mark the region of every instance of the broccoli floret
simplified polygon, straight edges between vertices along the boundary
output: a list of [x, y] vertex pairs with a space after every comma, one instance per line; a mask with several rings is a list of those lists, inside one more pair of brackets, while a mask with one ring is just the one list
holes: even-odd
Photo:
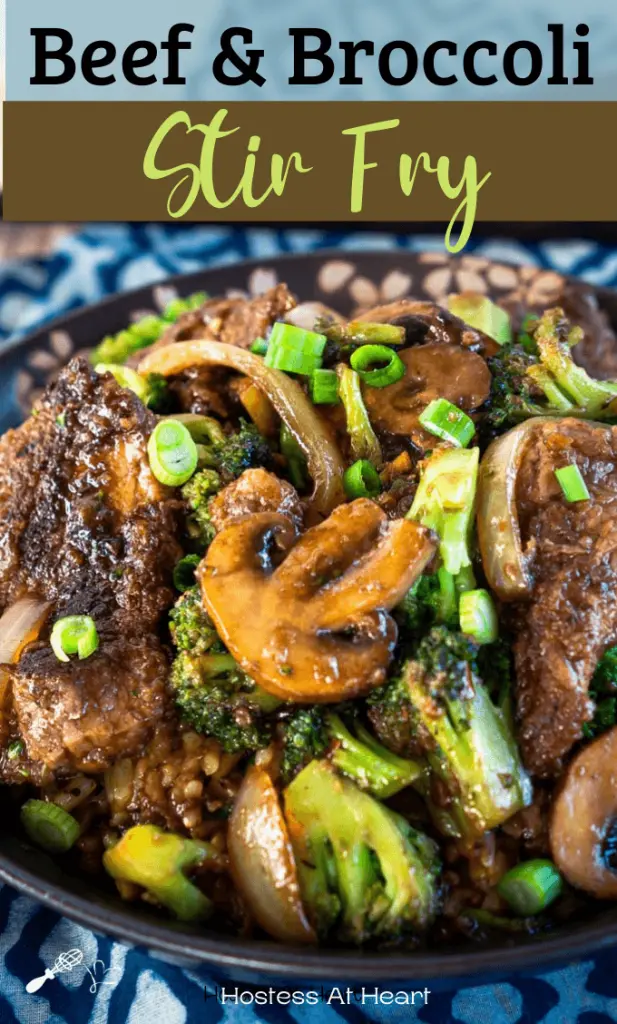
[[492, 375], [491, 392], [488, 411], [484, 418], [484, 427], [494, 431], [501, 431], [531, 416], [542, 414], [542, 391], [526, 371], [538, 363], [537, 356], [531, 353], [520, 343], [505, 344], [496, 355], [487, 361]]
[[583, 734], [586, 739], [591, 739], [599, 735], [617, 723], [617, 646], [606, 651], [597, 666], [590, 685], [589, 693], [595, 704], [594, 718], [583, 726]]
[[318, 935], [360, 945], [372, 939], [391, 941], [427, 927], [436, 910], [436, 881], [439, 865], [435, 844], [400, 817], [336, 772], [326, 761], [312, 761], [284, 791], [285, 814], [296, 859], [303, 900]]
[[593, 379], [572, 359], [571, 350], [582, 338], [584, 333], [581, 327], [571, 327], [562, 309], [558, 307], [544, 313], [532, 329], [540, 360], [539, 365], [530, 367], [526, 372], [545, 394], [550, 408], [561, 413], [599, 418], [616, 418], [617, 408], [611, 408], [617, 396], [617, 382]]
[[369, 716], [381, 741], [399, 753], [423, 751], [432, 773], [450, 795], [445, 811], [430, 801], [430, 787], [425, 792], [437, 826], [448, 834], [469, 838], [498, 826], [531, 801], [531, 785], [522, 765], [508, 717], [491, 699], [478, 674], [476, 646], [466, 637], [442, 626], [435, 627], [417, 644], [414, 655], [405, 661], [398, 676], [368, 698]]
[[214, 624], [203, 606], [198, 586], [192, 586], [179, 599], [169, 615], [171, 637], [175, 646], [178, 650], [191, 652], [197, 656], [211, 651], [219, 653], [226, 651], [217, 634]]
[[284, 785], [288, 784], [310, 761], [321, 756], [328, 747], [329, 741], [324, 722], [324, 712], [320, 707], [297, 707], [289, 715], [282, 717], [277, 726], [277, 734], [281, 742], [280, 776]]
[[106, 851], [103, 856], [104, 867], [115, 880], [129, 882], [143, 887], [161, 904], [167, 908], [178, 918], [185, 921], [199, 920], [209, 916], [212, 908], [209, 898], [187, 878], [185, 872], [190, 869], [201, 868], [209, 863], [220, 862], [220, 857], [209, 843], [190, 839], [171, 833], [165, 832], [152, 825], [138, 825], [128, 830], [116, 845]]
[[198, 732], [218, 740], [225, 751], [232, 753], [255, 751], [267, 745], [272, 734], [272, 724], [264, 717], [281, 703], [263, 691], [243, 672], [230, 654], [197, 654], [184, 650], [177, 655], [172, 667], [170, 679], [180, 716]]
[[442, 566], [436, 574], [420, 576], [396, 610], [395, 615], [404, 639], [422, 636], [435, 622], [443, 622], [453, 625], [457, 624], [457, 591], [454, 577]]
[[387, 799], [417, 781], [424, 772], [423, 764], [399, 757], [391, 751], [380, 745], [356, 717], [350, 720], [348, 728], [342, 718], [333, 712], [329, 712], [326, 716], [327, 734], [332, 745], [330, 759], [336, 768], [350, 778], [362, 789], [381, 799]]
[[115, 335], [105, 337], [92, 352], [90, 358], [93, 365], [100, 363], [123, 364], [133, 353], [151, 345], [160, 338], [164, 331], [184, 313], [200, 307], [207, 299], [206, 293], [201, 292], [184, 299], [175, 299], [164, 311], [163, 316], [149, 315]]
[[202, 551], [208, 547], [214, 538], [216, 532], [210, 518], [210, 500], [219, 492], [221, 485], [221, 477], [216, 470], [208, 468], [199, 471], [183, 486], [181, 494], [191, 510], [186, 523], [188, 535], [196, 546]]
[[214, 446], [213, 451], [216, 466], [224, 481], [228, 482], [239, 477], [247, 469], [257, 467], [269, 467], [272, 462], [272, 452], [266, 440], [260, 433], [255, 425], [241, 421], [240, 429]]
[[437, 449], [423, 464], [421, 476], [415, 498], [407, 517], [435, 531], [439, 538], [439, 552], [445, 570], [455, 578], [463, 570], [471, 567], [470, 541], [473, 519], [479, 460], [479, 448], [467, 449]]
[[517, 343], [504, 345], [498, 354], [488, 361], [493, 376], [490, 405], [485, 422], [491, 428], [502, 429], [530, 416], [543, 415], [567, 415], [617, 421], [617, 382], [592, 379], [572, 358], [571, 349], [584, 337], [581, 327], [571, 327], [562, 309], [556, 308], [544, 313], [542, 317], [527, 320], [525, 332]]

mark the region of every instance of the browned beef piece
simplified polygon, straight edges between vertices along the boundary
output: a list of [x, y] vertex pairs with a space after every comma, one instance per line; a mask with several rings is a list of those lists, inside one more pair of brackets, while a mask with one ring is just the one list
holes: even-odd
[[303, 508], [297, 493], [292, 485], [261, 468], [246, 470], [238, 479], [222, 489], [210, 504], [210, 514], [212, 523], [217, 532], [235, 520], [246, 515], [270, 511], [285, 515], [293, 522], [297, 529], [301, 529], [303, 521]]
[[[4, 607], [26, 593], [51, 601], [49, 622], [38, 643], [26, 649], [12, 674], [11, 729], [23, 738], [29, 757], [49, 767], [98, 770], [118, 755], [138, 748], [150, 727], [163, 713], [167, 657], [156, 634], [162, 614], [175, 600], [170, 585], [171, 570], [181, 553], [176, 538], [179, 504], [170, 490], [161, 486], [151, 474], [146, 453], [147, 440], [157, 420], [130, 391], [120, 388], [111, 375], [97, 376], [83, 360], [73, 360], [50, 388], [27, 423], [0, 440], [0, 603]], [[101, 642], [99, 650], [84, 662], [59, 663], [47, 644], [50, 623], [58, 618], [75, 614], [91, 615], [95, 621]]]
[[[597, 664], [606, 649], [617, 641], [617, 427], [598, 427], [580, 420], [567, 419], [536, 427], [519, 475], [517, 498], [522, 534], [534, 578], [532, 604], [519, 607], [521, 623], [515, 646], [519, 738], [526, 766], [537, 776], [550, 776], [559, 772], [563, 759], [575, 742], [581, 738], [583, 724], [593, 716], [593, 704], [588, 695], [589, 684]], [[569, 503], [564, 499], [553, 471], [572, 462], [579, 467], [591, 495], [591, 501]]]
[[[214, 340], [248, 349], [256, 339], [265, 335], [276, 320], [281, 320], [297, 303], [284, 284], [280, 284], [255, 299], [233, 298], [217, 298], [209, 300], [200, 308], [185, 314], [165, 332], [153, 348], [160, 348], [176, 342], [197, 339]], [[205, 415], [213, 414], [222, 418], [233, 416], [240, 410], [236, 393], [225, 388], [226, 381], [231, 377], [229, 371], [212, 368], [202, 368], [188, 371], [171, 380], [170, 387], [177, 396], [183, 410]]]
[[508, 299], [501, 302], [511, 314], [515, 331], [519, 330], [525, 316], [529, 313], [541, 315], [549, 305], [563, 308], [566, 318], [573, 324], [584, 328], [584, 337], [573, 350], [573, 358], [594, 377], [604, 379], [617, 379], [617, 338], [605, 313], [601, 310], [594, 289], [583, 282], [570, 280], [559, 275], [550, 275], [554, 280], [554, 288], [549, 298], [542, 290], [538, 291], [535, 285], [536, 277], [543, 276], [540, 272]]

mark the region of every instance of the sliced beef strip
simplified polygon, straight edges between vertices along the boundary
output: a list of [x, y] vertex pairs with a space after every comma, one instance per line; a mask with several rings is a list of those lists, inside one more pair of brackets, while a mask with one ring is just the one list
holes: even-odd
[[434, 343], [458, 345], [489, 358], [499, 350], [499, 346], [488, 336], [470, 327], [446, 309], [430, 302], [403, 299], [363, 311], [356, 319], [367, 322], [388, 323], [405, 327], [405, 344], [412, 345]]
[[130, 391], [120, 388], [111, 375], [97, 376], [84, 360], [73, 360], [43, 397], [32, 417], [21, 427], [0, 439], [0, 601], [3, 608], [24, 594], [32, 594], [52, 603], [47, 631], [40, 636], [46, 642], [50, 623], [64, 615], [84, 614], [93, 616], [101, 639], [100, 649], [85, 662], [59, 663], [46, 644], [27, 647], [13, 673], [10, 707], [11, 731], [21, 737], [31, 758], [54, 769], [87, 768], [98, 770], [116, 756], [140, 745], [149, 725], [164, 713], [164, 684], [169, 662], [156, 633], [163, 612], [174, 602], [170, 571], [182, 552], [176, 540], [181, 506], [171, 491], [159, 484], [150, 471], [145, 447], [157, 420]]
[[[201, 308], [185, 314], [162, 335], [151, 349], [158, 349], [177, 342], [199, 339], [219, 341], [246, 349], [258, 338], [267, 334], [275, 321], [284, 319], [287, 313], [296, 306], [296, 301], [284, 284], [279, 284], [262, 295], [252, 299], [239, 297], [208, 300]], [[228, 370], [209, 367], [190, 370], [170, 380], [171, 391], [175, 394], [183, 410], [204, 415], [215, 415], [224, 419], [238, 414], [241, 410], [236, 393], [224, 386], [231, 376]]]
[[[527, 449], [518, 479], [517, 500], [523, 541], [534, 578], [532, 603], [518, 607], [519, 628], [515, 645], [519, 738], [526, 766], [537, 776], [557, 775], [572, 745], [581, 738], [583, 724], [593, 716], [593, 704], [588, 695], [589, 684], [597, 664], [606, 649], [617, 641], [617, 428], [596, 426], [582, 421], [568, 419], [538, 426]], [[553, 471], [570, 463], [578, 465], [590, 493], [591, 501], [569, 503], [564, 499]]]
[[210, 504], [211, 521], [217, 532], [232, 522], [247, 515], [269, 511], [286, 515], [294, 524], [299, 531], [303, 526], [303, 508], [297, 493], [292, 485], [261, 468], [246, 470], [238, 479], [221, 490]]

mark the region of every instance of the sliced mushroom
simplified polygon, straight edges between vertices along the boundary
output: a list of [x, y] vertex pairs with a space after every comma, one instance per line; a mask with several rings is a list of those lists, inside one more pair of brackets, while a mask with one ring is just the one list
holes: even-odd
[[246, 469], [240, 477], [225, 487], [210, 501], [209, 508], [210, 519], [214, 528], [218, 532], [225, 528], [231, 522], [247, 515], [259, 512], [274, 511], [284, 515], [294, 523], [299, 530], [303, 523], [303, 508], [297, 493], [291, 484], [262, 468]]
[[268, 692], [288, 701], [332, 702], [357, 696], [383, 683], [397, 636], [395, 622], [387, 612], [399, 602], [434, 554], [435, 546], [428, 531], [408, 520], [392, 521], [369, 499], [361, 499], [336, 509], [327, 520], [307, 531], [296, 543], [296, 530], [288, 518], [272, 512], [257, 513], [230, 524], [217, 535], [198, 571], [204, 603], [222, 639], [246, 672]]
[[468, 413], [476, 411], [490, 395], [491, 375], [485, 360], [473, 351], [451, 344], [432, 343], [409, 348], [400, 352], [400, 357], [405, 364], [407, 373], [399, 381], [384, 388], [364, 386], [363, 395], [371, 422], [377, 430], [409, 437], [416, 446], [422, 450], [435, 447], [435, 438], [420, 425], [419, 416], [431, 401], [443, 397]]
[[550, 839], [553, 857], [561, 872], [571, 884], [603, 899], [617, 899], [617, 864], [612, 865], [608, 862], [606, 846], [617, 819], [617, 728], [613, 728], [583, 749], [570, 765], [563, 786], [555, 800], [550, 827]]
[[446, 309], [432, 303], [405, 299], [378, 306], [364, 312], [355, 318], [366, 322], [389, 323], [405, 327], [407, 345], [414, 345], [426, 343], [455, 344], [479, 353], [487, 357], [495, 354], [499, 349], [497, 343], [483, 333], [472, 328]]

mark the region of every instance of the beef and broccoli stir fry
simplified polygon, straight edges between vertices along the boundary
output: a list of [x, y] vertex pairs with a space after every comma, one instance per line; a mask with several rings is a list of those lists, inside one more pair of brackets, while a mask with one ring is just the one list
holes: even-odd
[[57, 376], [24, 424], [0, 439], [0, 778], [19, 807], [22, 827], [34, 843], [80, 870], [101, 874], [126, 900], [145, 901], [182, 920], [293, 943], [380, 945], [450, 942], [502, 930], [541, 931], [580, 911], [591, 898], [617, 899], [615, 758], [617, 754], [617, 391], [617, 343], [586, 291], [569, 284], [554, 309], [501, 308], [479, 294], [452, 295], [446, 308], [410, 299], [359, 313], [351, 322], [327, 308], [298, 304], [284, 284], [256, 299], [190, 297], [100, 343], [89, 361], [77, 357]]

